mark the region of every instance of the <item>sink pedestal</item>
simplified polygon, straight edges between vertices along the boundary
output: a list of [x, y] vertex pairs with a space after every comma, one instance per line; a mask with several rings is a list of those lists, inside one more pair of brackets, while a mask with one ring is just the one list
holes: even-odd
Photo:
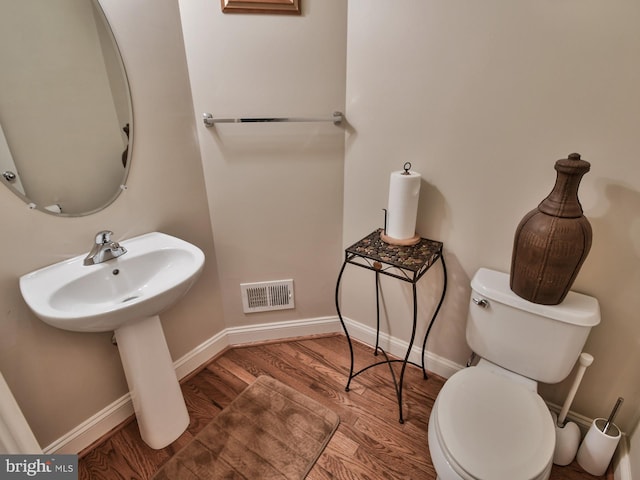
[[127, 323], [114, 331], [126, 378], [129, 388], [142, 439], [152, 448], [161, 449], [176, 440], [186, 429], [189, 423], [189, 417], [161, 325], [158, 315]]

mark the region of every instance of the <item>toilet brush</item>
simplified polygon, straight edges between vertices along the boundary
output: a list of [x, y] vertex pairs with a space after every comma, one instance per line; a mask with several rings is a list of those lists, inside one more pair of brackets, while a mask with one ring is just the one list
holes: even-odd
[[560, 466], [564, 466], [570, 464], [574, 459], [580, 443], [581, 435], [578, 425], [573, 422], [566, 422], [566, 417], [585, 372], [586, 368], [591, 365], [594, 359], [592, 355], [582, 352], [579, 358], [579, 366], [573, 383], [562, 408], [557, 417], [552, 413], [555, 425], [556, 437], [556, 442], [553, 459], [553, 463]]

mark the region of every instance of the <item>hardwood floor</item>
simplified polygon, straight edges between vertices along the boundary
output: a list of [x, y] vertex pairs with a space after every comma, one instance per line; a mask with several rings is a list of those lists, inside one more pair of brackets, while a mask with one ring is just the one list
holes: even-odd
[[[389, 371], [385, 365], [371, 369], [354, 380], [348, 393], [344, 391], [349, 359], [346, 337], [340, 335], [234, 348], [226, 351], [199, 372], [182, 382], [182, 389], [190, 414], [191, 422], [186, 432], [170, 446], [160, 450], [152, 450], [140, 439], [136, 422], [132, 421], [118, 429], [91, 449], [81, 453], [79, 463], [79, 478], [85, 480], [117, 479], [132, 480], [146, 480], [177, 451], [185, 445], [247, 386], [260, 375], [269, 375], [327, 406], [340, 415], [340, 426], [308, 476], [308, 480], [343, 479], [387, 479], [434, 480], [436, 476], [431, 463], [427, 442], [427, 422], [431, 407], [445, 380], [435, 375], [424, 381], [420, 368], [409, 367], [405, 376], [404, 403], [405, 424], [399, 424], [397, 405]], [[614, 479], [611, 472], [605, 477], [595, 477], [585, 473], [575, 463], [567, 467], [554, 467], [551, 480], [592, 480], [598, 478]], [[372, 348], [355, 343], [356, 369], [371, 364]]]

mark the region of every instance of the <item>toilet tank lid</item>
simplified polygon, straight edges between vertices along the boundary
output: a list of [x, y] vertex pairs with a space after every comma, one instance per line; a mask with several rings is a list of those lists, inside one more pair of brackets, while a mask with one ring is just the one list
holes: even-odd
[[518, 296], [511, 290], [509, 274], [495, 271], [485, 268], [480, 268], [473, 277], [471, 284], [473, 290], [487, 298], [515, 308], [548, 318], [579, 326], [592, 327], [600, 323], [600, 312], [598, 300], [590, 296], [571, 291], [567, 295], [562, 303], [557, 305], [543, 305], [530, 302]]

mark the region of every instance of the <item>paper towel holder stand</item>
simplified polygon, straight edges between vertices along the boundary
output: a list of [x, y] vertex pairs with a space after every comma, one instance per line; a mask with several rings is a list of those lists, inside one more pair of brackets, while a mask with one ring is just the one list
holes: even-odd
[[[391, 245], [402, 246], [413, 246], [419, 243], [422, 238], [416, 234], [412, 237], [405, 239], [398, 239], [391, 237], [387, 235], [387, 209], [383, 207], [384, 215], [384, 225], [383, 232], [380, 233], [380, 238], [386, 243]], [[409, 166], [410, 169], [410, 163]]]

